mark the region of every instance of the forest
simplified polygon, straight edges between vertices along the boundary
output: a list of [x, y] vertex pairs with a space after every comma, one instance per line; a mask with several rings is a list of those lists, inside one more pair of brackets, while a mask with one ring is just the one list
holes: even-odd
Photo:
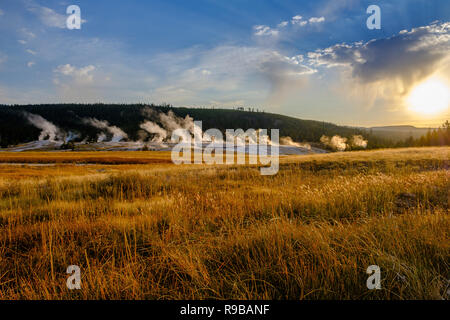
[[[128, 135], [128, 140], [136, 141], [142, 139], [142, 131], [139, 125], [144, 120], [144, 110], [153, 109], [155, 113], [172, 111], [176, 116], [183, 118], [188, 115], [195, 120], [201, 120], [203, 124], [203, 129], [214, 128], [221, 130], [241, 128], [245, 130], [249, 128], [280, 129], [280, 136], [289, 136], [295, 141], [300, 142], [319, 143], [322, 136], [332, 136], [337, 135], [348, 138], [354, 135], [361, 135], [368, 140], [367, 149], [373, 149], [389, 147], [428, 146], [450, 145], [450, 125], [448, 121], [440, 128], [429, 132], [424, 136], [418, 139], [412, 137], [401, 141], [391, 140], [385, 137], [381, 137], [365, 129], [338, 125], [322, 121], [306, 120], [262, 111], [251, 108], [221, 109], [174, 107], [168, 104], [159, 105], [149, 104], [100, 104], [50, 104], [28, 105], [0, 105], [0, 147], [4, 148], [13, 145], [38, 140], [41, 130], [26, 120], [26, 113], [39, 115], [67, 133], [71, 133], [75, 137], [73, 141], [94, 141], [99, 133], [99, 129], [87, 124], [83, 119], [90, 118], [107, 121], [112, 125], [119, 127]], [[146, 117], [152, 119], [152, 115], [147, 112]]]

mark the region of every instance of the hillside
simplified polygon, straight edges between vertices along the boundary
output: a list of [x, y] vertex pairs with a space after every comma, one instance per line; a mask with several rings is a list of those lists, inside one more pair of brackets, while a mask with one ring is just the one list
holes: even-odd
[[366, 129], [369, 133], [375, 136], [382, 138], [390, 139], [396, 142], [407, 139], [411, 137], [417, 139], [425, 135], [430, 131], [437, 128], [420, 128], [408, 125], [401, 125], [399, 126], [385, 126], [373, 127]]
[[[4, 147], [21, 143], [37, 140], [42, 130], [31, 124], [24, 116], [24, 112], [39, 115], [56, 126], [68, 135], [74, 135], [79, 141], [83, 139], [94, 140], [99, 135], [100, 129], [86, 123], [85, 119], [97, 119], [102, 121], [106, 120], [111, 126], [116, 126], [125, 132], [128, 136], [128, 140], [135, 141], [142, 138], [142, 131], [139, 125], [146, 119], [157, 121], [156, 113], [166, 113], [171, 110], [176, 116], [184, 118], [188, 115], [194, 119], [203, 121], [203, 129], [216, 128], [221, 130], [241, 128], [245, 130], [251, 128], [280, 129], [280, 136], [289, 136], [295, 141], [319, 142], [322, 135], [340, 135], [344, 137], [349, 137], [355, 134], [361, 134], [363, 130], [317, 121], [299, 119], [278, 114], [225, 109], [177, 108], [170, 106], [161, 106], [137, 104], [132, 105], [88, 104], [55, 104], [53, 105], [20, 105], [12, 106], [0, 105], [0, 146]], [[147, 112], [150, 107], [154, 112]]]

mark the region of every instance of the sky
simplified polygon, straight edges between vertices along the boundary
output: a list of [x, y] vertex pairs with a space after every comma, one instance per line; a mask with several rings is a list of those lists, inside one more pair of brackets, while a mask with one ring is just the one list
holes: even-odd
[[[303, 118], [356, 126], [401, 125], [438, 126], [450, 118], [450, 108], [448, 95], [450, 79], [450, 2], [446, 0], [360, 0], [271, 0], [179, 0], [117, 1], [113, 0], [77, 1], [0, 0], [0, 104], [59, 103], [63, 102], [148, 103], [167, 103], [177, 106], [226, 108], [247, 107]], [[68, 29], [66, 9], [70, 4], [80, 7], [81, 29]], [[365, 12], [370, 5], [380, 6], [381, 29], [368, 29], [366, 21], [372, 14]]]

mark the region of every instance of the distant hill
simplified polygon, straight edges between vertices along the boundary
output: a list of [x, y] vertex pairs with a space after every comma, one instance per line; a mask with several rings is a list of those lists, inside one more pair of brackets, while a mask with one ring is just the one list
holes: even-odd
[[413, 126], [407, 125], [400, 125], [396, 126], [385, 126], [371, 127], [364, 130], [374, 136], [379, 137], [385, 139], [389, 139], [395, 142], [404, 140], [412, 137], [415, 139], [417, 139], [424, 135], [429, 131], [436, 129], [437, 128], [418, 128]]
[[[146, 119], [142, 113], [150, 107], [157, 114], [161, 112], [167, 113], [170, 109], [176, 116], [184, 118], [187, 114], [194, 119], [203, 121], [203, 129], [216, 128], [220, 130], [241, 128], [245, 130], [249, 128], [280, 129], [280, 136], [289, 136], [295, 141], [319, 142], [322, 135], [350, 137], [356, 134], [369, 134], [363, 130], [356, 128], [341, 126], [325, 122], [310, 120], [305, 120], [272, 113], [224, 109], [178, 108], [167, 105], [162, 106], [137, 104], [128, 105], [108, 104], [55, 104], [51, 105], [18, 105], [12, 106], [0, 105], [0, 146], [4, 146], [37, 140], [42, 130], [30, 124], [24, 117], [24, 112], [39, 115], [66, 132], [71, 132], [77, 134], [79, 140], [87, 138], [94, 139], [100, 130], [84, 123], [82, 119], [91, 118], [108, 121], [110, 125], [116, 126], [123, 130], [128, 136], [128, 140], [140, 140], [140, 124]], [[147, 114], [147, 119], [158, 121], [151, 116]]]

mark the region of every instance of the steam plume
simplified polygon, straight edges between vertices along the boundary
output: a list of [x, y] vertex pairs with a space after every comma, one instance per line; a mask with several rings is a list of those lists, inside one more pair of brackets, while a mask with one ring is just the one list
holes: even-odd
[[157, 124], [151, 121], [146, 121], [140, 125], [140, 129], [141, 128], [149, 133], [154, 134], [155, 134], [155, 136], [152, 140], [152, 142], [162, 143], [167, 137], [167, 131], [162, 128]]
[[42, 116], [26, 112], [24, 112], [24, 115], [29, 123], [42, 130], [39, 137], [39, 141], [46, 140], [48, 140], [52, 142], [57, 141], [60, 137], [61, 133], [61, 130], [55, 125], [42, 117]]
[[352, 148], [366, 148], [368, 143], [368, 141], [364, 139], [361, 135], [355, 135], [350, 139], [349, 143], [347, 143], [348, 139], [347, 138], [336, 135], [330, 138], [330, 137], [323, 135], [320, 140], [323, 144], [327, 146], [336, 151], [343, 151], [348, 150]]
[[[124, 139], [128, 139], [128, 135], [122, 130], [116, 126], [112, 126], [105, 120], [102, 121], [95, 118], [85, 118], [84, 120], [83, 118], [83, 123], [87, 124], [99, 129], [104, 130], [105, 130], [112, 135], [112, 137], [111, 141], [114, 142], [118, 142]], [[105, 141], [106, 137], [105, 133], [103, 132], [99, 135], [98, 139], [98, 143], [99, 142]]]
[[65, 141], [66, 143], [78, 138], [79, 136], [80, 135], [71, 131], [70, 130], [65, 138]]
[[[155, 135], [151, 142], [163, 143], [167, 141], [168, 137], [171, 136], [173, 131], [180, 128], [188, 130], [192, 134], [194, 134], [194, 131], [200, 128], [196, 128], [194, 123], [193, 118], [188, 115], [184, 118], [178, 117], [170, 110], [166, 114], [162, 112], [160, 114], [154, 110], [150, 108], [146, 108], [142, 110], [142, 114], [146, 117], [152, 118], [160, 123], [160, 125], [153, 121], [148, 120], [141, 124], [140, 127], [149, 133]], [[183, 140], [187, 140], [188, 137], [182, 137]]]
[[368, 143], [368, 140], [364, 140], [364, 138], [360, 135], [355, 135], [352, 137], [351, 144], [353, 147], [366, 148]]
[[311, 146], [307, 143], [302, 143], [294, 142], [291, 137], [287, 136], [285, 137], [281, 137], [280, 140], [280, 144], [282, 145], [286, 145], [293, 146], [301, 148], [305, 148], [309, 150], [311, 150]]

